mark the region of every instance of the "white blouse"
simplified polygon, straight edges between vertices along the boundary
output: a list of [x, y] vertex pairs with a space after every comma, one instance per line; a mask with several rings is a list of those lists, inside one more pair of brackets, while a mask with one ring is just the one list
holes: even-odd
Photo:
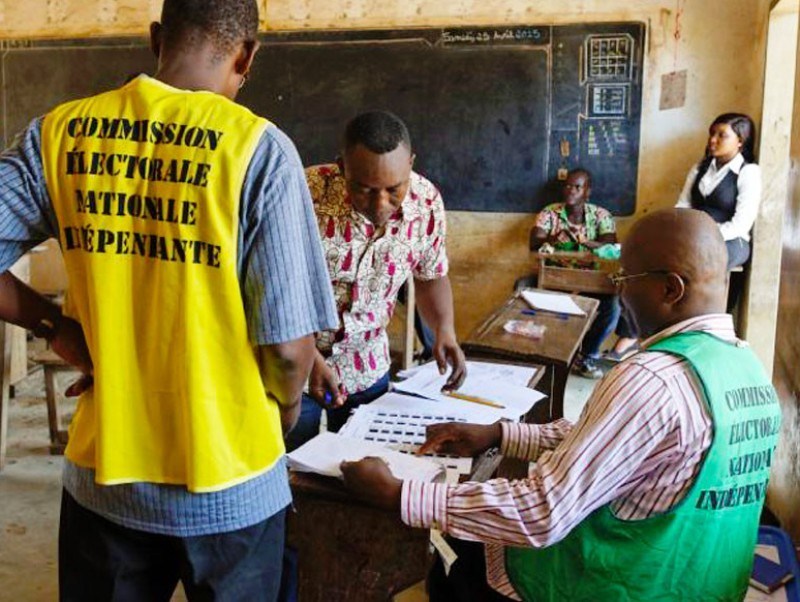
[[[721, 232], [725, 241], [741, 238], [749, 242], [752, 228], [758, 213], [761, 196], [762, 185], [761, 168], [755, 163], [746, 164], [740, 152], [734, 158], [718, 169], [714, 158], [699, 184], [699, 190], [704, 196], [708, 196], [731, 171], [738, 174], [737, 188], [738, 192], [735, 213], [729, 221], [719, 224]], [[700, 164], [698, 163], [690, 170], [676, 206], [680, 208], [692, 208], [691, 191], [698, 173]]]

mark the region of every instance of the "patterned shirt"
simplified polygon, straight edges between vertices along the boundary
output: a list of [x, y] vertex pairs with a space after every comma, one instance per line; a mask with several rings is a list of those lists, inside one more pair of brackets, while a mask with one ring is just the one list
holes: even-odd
[[[327, 272], [300, 159], [290, 139], [276, 127], [269, 127], [264, 133], [249, 165], [242, 191], [237, 256], [237, 266], [250, 339], [253, 345], [277, 344], [336, 326], [336, 315]], [[285, 459], [281, 459], [273, 468], [241, 484], [214, 493], [192, 494], [185, 487], [141, 482], [103, 487], [95, 483], [94, 471], [65, 461], [63, 477], [65, 488], [79, 504], [113, 522], [130, 528], [173, 536], [188, 537], [236, 530], [264, 521], [291, 502]], [[38, 243], [58, 235], [58, 224], [45, 184], [41, 158], [41, 119], [35, 119], [0, 156], [0, 271], [6, 271], [20, 256]]]
[[399, 209], [390, 217], [384, 228], [378, 229], [366, 218], [354, 209], [347, 193], [345, 180], [336, 164], [313, 166], [305, 171], [313, 201], [339, 315], [339, 329], [318, 334], [318, 348], [337, 375], [346, 392], [350, 394], [367, 389], [389, 370], [390, 362], [386, 329], [393, 314], [399, 290], [410, 276], [426, 282], [445, 276], [448, 270], [445, 242], [446, 224], [443, 200], [437, 188], [421, 175], [412, 171], [408, 192]]
[[585, 215], [583, 224], [574, 224], [568, 220], [568, 214], [564, 203], [556, 203], [547, 206], [538, 214], [535, 227], [544, 230], [548, 235], [557, 237], [558, 242], [554, 245], [557, 251], [568, 251], [585, 250], [581, 243], [585, 241], [593, 241], [606, 234], [612, 234], [616, 233], [614, 220], [612, 214], [602, 207], [589, 203], [585, 203]]
[[[622, 520], [640, 520], [673, 508], [691, 488], [712, 438], [713, 427], [697, 375], [685, 359], [663, 352], [642, 352], [611, 370], [598, 385], [575, 425], [563, 419], [544, 425], [502, 423], [502, 453], [535, 462], [526, 479], [511, 481], [504, 479], [450, 485], [405, 481], [402, 490], [401, 519], [413, 527], [435, 527], [460, 539], [486, 541], [487, 579], [491, 586], [505, 596], [518, 599], [505, 570], [504, 546], [545, 547], [561, 540], [595, 510], [609, 503], [613, 513]], [[696, 317], [672, 326], [643, 342], [644, 348], [678, 332], [703, 331], [730, 342], [737, 342], [730, 314], [715, 314]]]

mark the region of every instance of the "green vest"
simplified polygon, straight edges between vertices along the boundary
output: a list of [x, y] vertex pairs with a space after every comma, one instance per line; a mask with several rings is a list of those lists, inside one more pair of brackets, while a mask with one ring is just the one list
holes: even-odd
[[608, 505], [597, 509], [561, 541], [546, 548], [506, 548], [506, 568], [517, 593], [526, 601], [651, 601], [655, 600], [740, 601], [744, 597], [751, 569], [758, 522], [782, 418], [776, 394], [759, 361], [748, 347], [739, 347], [704, 333], [694, 332], [672, 336], [648, 348], [681, 356], [690, 362], [702, 384], [713, 423], [714, 435], [699, 473], [685, 498], [669, 511], [641, 520], [629, 521], [616, 518]]

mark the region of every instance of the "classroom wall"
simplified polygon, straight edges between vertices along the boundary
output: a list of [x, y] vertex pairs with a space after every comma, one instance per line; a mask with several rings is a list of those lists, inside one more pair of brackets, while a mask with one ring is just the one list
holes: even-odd
[[800, 386], [800, 309], [800, 43], [798, 43], [798, 60], [794, 81], [795, 93], [793, 105], [788, 190], [784, 214], [780, 291], [773, 379], [783, 406], [783, 431], [770, 484], [769, 503], [796, 541], [800, 541], [800, 487]]
[[[639, 187], [636, 216], [673, 203], [689, 168], [703, 153], [708, 122], [719, 112], [734, 110], [746, 112], [758, 118], [761, 106], [765, 26], [770, 0], [581, 0], [406, 0], [260, 0], [264, 29], [346, 28], [484, 24], [552, 24], [576, 22], [634, 20], [648, 23], [649, 33], [645, 57]], [[461, 337], [510, 292], [513, 281], [530, 270], [527, 238], [533, 216], [525, 214], [481, 214], [450, 212], [449, 244], [455, 297], [457, 305], [457, 328]], [[0, 38], [22, 38], [30, 36], [70, 37], [143, 33], [149, 21], [157, 17], [162, 0], [0, 0]], [[685, 107], [659, 111], [660, 75], [683, 68], [689, 72]], [[619, 220], [623, 235], [632, 220]]]

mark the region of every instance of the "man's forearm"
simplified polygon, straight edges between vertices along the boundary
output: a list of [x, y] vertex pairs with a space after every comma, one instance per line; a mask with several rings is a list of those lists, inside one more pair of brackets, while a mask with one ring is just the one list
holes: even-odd
[[54, 327], [61, 318], [61, 310], [59, 306], [53, 303], [15, 277], [10, 271], [0, 274], [0, 319], [30, 330], [35, 330], [44, 323]]
[[260, 346], [260, 366], [263, 383], [268, 395], [276, 400], [279, 405], [286, 407], [294, 405], [299, 400], [311, 370], [315, 355], [315, 341], [312, 334], [286, 343]]
[[434, 332], [437, 338], [446, 333], [455, 336], [452, 288], [448, 277], [446, 276], [434, 280], [424, 281], [415, 279], [415, 288], [416, 304], [423, 319]]

